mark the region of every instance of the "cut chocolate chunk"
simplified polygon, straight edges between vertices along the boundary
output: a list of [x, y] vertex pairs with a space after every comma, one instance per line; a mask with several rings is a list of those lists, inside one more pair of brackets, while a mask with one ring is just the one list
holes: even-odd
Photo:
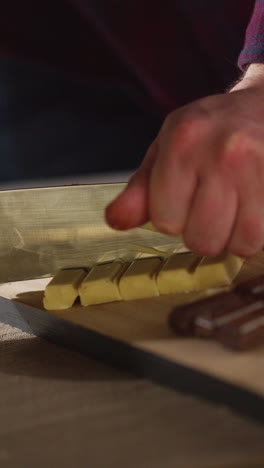
[[253, 312], [249, 315], [244, 316], [235, 320], [234, 321], [219, 328], [216, 334], [216, 339], [226, 346], [233, 349], [238, 350], [245, 350], [250, 349], [256, 347], [260, 345], [264, 345], [264, 308]]
[[163, 263], [162, 267], [158, 273], [156, 278], [158, 290], [161, 295], [166, 294], [187, 292], [196, 290], [196, 288], [194, 280], [195, 276], [194, 272], [192, 268], [193, 263], [197, 260], [197, 256], [192, 253], [188, 252], [186, 253], [176, 254], [171, 256]]
[[159, 293], [156, 282], [156, 275], [162, 265], [162, 261], [158, 258], [147, 258], [143, 259], [138, 259], [131, 263], [124, 273], [121, 277], [119, 283], [119, 288], [121, 297], [125, 300], [130, 300], [151, 297], [159, 296]]
[[200, 263], [196, 269], [194, 275], [194, 289], [200, 290], [198, 289], [214, 288], [222, 286], [226, 286], [230, 285], [240, 270], [243, 264], [244, 260], [237, 256], [233, 255], [229, 253], [225, 253], [213, 258], [207, 257], [203, 257]]
[[258, 277], [244, 282], [238, 285], [237, 286], [235, 290], [239, 293], [244, 294], [252, 294], [256, 296], [264, 297], [264, 275]]
[[78, 296], [78, 288], [87, 273], [84, 269], [65, 269], [58, 272], [46, 287], [44, 295], [43, 303], [46, 310], [61, 310], [69, 308], [73, 305], [75, 301]]
[[[213, 316], [222, 314], [227, 311], [233, 310], [234, 308], [243, 306], [247, 303], [247, 299], [245, 297], [238, 294], [225, 292], [212, 296], [208, 297], [197, 302], [180, 306], [173, 310], [169, 317], [169, 324], [175, 332], [181, 335], [193, 335], [195, 332], [199, 335], [206, 336], [211, 336], [212, 333], [210, 320]], [[202, 327], [203, 332], [197, 333], [197, 324], [195, 323], [198, 317], [202, 317], [206, 319], [205, 326]]]
[[[223, 306], [224, 307], [215, 308], [214, 311], [208, 311], [204, 313], [197, 316], [194, 321], [194, 331], [195, 335], [202, 337], [211, 337], [217, 335], [218, 329], [228, 324], [230, 324], [236, 320], [248, 316], [248, 317], [254, 312], [264, 309], [264, 301], [260, 300], [257, 302], [255, 298], [251, 298], [240, 296], [237, 298], [230, 298], [230, 302], [227, 301]], [[232, 296], [235, 294], [233, 292]]]
[[83, 306], [115, 301], [120, 301], [121, 297], [118, 284], [120, 277], [125, 267], [121, 262], [115, 261], [117, 262], [113, 262], [102, 264], [98, 264], [93, 267], [82, 282], [79, 288], [80, 301]]

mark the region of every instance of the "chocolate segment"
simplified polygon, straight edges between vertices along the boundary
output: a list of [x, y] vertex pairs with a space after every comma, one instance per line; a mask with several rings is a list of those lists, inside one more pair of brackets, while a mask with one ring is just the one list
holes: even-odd
[[121, 300], [118, 284], [119, 278], [125, 266], [119, 261], [95, 265], [84, 279], [79, 288], [79, 293], [81, 304], [84, 306]]
[[133, 261], [121, 276], [119, 282], [119, 289], [122, 299], [127, 300], [139, 299], [143, 298], [159, 296], [158, 288], [156, 282], [156, 276], [163, 262], [158, 258], [154, 258], [137, 259]]
[[[174, 331], [178, 334], [186, 336], [196, 334], [200, 336], [211, 336], [212, 332], [210, 328], [212, 317], [219, 315], [219, 316], [226, 312], [227, 313], [231, 310], [241, 307], [249, 302], [245, 297], [235, 293], [228, 293], [224, 292], [201, 300], [197, 302], [180, 306], [173, 310], [169, 317], [169, 324]], [[197, 327], [197, 317], [201, 317], [207, 320], [206, 325], [202, 327], [201, 333]]]
[[194, 273], [194, 280], [195, 288], [198, 290], [209, 288], [214, 288], [222, 286], [229, 286], [237, 275], [241, 268], [243, 264], [244, 260], [239, 257], [229, 253], [224, 253], [216, 257], [204, 257], [199, 264]]
[[46, 310], [61, 310], [69, 308], [73, 305], [75, 301], [79, 294], [78, 292], [78, 288], [87, 273], [84, 269], [67, 269], [63, 270], [60, 270], [49, 283], [46, 287], [44, 295], [43, 303]]
[[226, 325], [234, 322], [247, 316], [249, 317], [253, 312], [258, 311], [264, 309], [264, 301], [260, 300], [258, 301], [254, 298], [247, 298], [243, 296], [239, 296], [231, 299], [224, 304], [222, 308], [216, 308], [212, 311], [206, 311], [205, 313], [197, 315], [194, 321], [194, 332], [196, 336], [205, 337], [211, 337], [217, 335], [218, 329]]
[[264, 345], [264, 307], [262, 309], [255, 311], [249, 315], [239, 318], [235, 320], [231, 323], [223, 326], [219, 328], [216, 334], [216, 339], [227, 347], [237, 350], [245, 350], [249, 349], [254, 348], [260, 345]]
[[264, 297], [264, 275], [261, 276], [244, 282], [238, 285], [235, 290], [236, 291], [241, 294], [250, 294], [261, 297]]

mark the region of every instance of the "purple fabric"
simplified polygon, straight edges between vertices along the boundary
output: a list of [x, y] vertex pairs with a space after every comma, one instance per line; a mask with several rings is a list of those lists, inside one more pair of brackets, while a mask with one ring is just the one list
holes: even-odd
[[241, 69], [244, 69], [248, 64], [253, 63], [264, 63], [264, 0], [256, 0], [254, 10], [246, 32], [246, 37], [244, 46], [239, 57], [239, 61], [238, 62]]

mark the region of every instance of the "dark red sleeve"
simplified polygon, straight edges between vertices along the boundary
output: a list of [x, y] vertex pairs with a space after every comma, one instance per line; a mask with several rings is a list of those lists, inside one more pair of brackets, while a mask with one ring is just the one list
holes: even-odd
[[264, 63], [264, 0], [256, 0], [254, 10], [251, 19], [247, 28], [245, 42], [244, 46], [239, 57], [239, 68], [244, 69], [249, 63]]

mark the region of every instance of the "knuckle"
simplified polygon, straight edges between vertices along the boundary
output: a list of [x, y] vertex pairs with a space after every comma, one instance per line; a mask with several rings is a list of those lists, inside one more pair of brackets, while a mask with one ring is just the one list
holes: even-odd
[[175, 126], [176, 121], [177, 123], [178, 118], [177, 111], [175, 111], [170, 113], [166, 116], [162, 125], [160, 134], [167, 137], [172, 131]]
[[165, 144], [165, 147], [175, 148], [179, 154], [185, 150], [198, 143], [205, 133], [206, 129], [209, 129], [210, 122], [209, 113], [204, 111], [202, 106], [198, 104], [193, 104], [190, 108], [187, 105], [183, 110], [174, 112], [168, 115], [165, 120], [163, 126], [162, 139]]
[[256, 155], [255, 146], [253, 137], [249, 133], [244, 130], [239, 130], [228, 137], [223, 146], [222, 153], [222, 162], [225, 168], [229, 169], [233, 171], [245, 166], [246, 162], [247, 164], [249, 154], [252, 156]]
[[207, 124], [204, 119], [196, 116], [187, 116], [180, 122], [176, 125], [175, 130], [172, 136], [172, 143], [176, 145], [181, 148], [185, 148], [197, 143], [202, 135], [204, 134], [204, 129]]

